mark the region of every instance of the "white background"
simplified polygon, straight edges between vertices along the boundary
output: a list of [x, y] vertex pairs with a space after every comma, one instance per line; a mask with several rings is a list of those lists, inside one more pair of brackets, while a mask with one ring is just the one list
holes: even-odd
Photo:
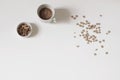
[[[120, 80], [120, 34], [120, 0], [0, 0], [0, 80]], [[89, 46], [84, 43], [78, 43], [82, 40], [79, 39], [79, 41], [73, 38], [74, 34], [73, 33], [75, 30], [76, 32], [75, 21], [69, 18], [71, 14], [78, 14], [79, 16], [86, 15], [93, 22], [100, 22], [104, 25], [102, 27], [103, 31], [111, 30], [112, 32], [109, 36], [105, 37], [106, 41], [106, 48], [98, 52], [100, 53], [96, 56], [94, 56], [94, 52], [95, 46]], [[58, 19], [56, 24], [48, 24], [40, 22], [36, 12], [39, 5], [45, 3], [52, 5], [55, 8], [57, 12], [56, 17]], [[33, 35], [29, 38], [22, 38], [16, 34], [16, 28], [19, 23], [23, 21], [33, 23], [34, 25], [34, 31]], [[109, 55], [104, 54], [105, 50], [109, 52]], [[76, 44], [80, 44], [80, 48], [76, 48]], [[101, 13], [103, 16], [102, 18], [98, 18]], [[79, 19], [81, 19], [80, 16]]]

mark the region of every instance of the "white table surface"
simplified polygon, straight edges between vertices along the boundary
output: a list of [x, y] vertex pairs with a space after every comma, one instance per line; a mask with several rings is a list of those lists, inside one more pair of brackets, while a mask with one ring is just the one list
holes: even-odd
[[[0, 0], [0, 80], [120, 80], [120, 24], [120, 0]], [[79, 41], [73, 38], [74, 35], [73, 32], [76, 31], [75, 23], [76, 22], [68, 17], [73, 14], [79, 14], [80, 16], [85, 15], [92, 21], [95, 22], [100, 22], [104, 25], [102, 27], [103, 31], [110, 30], [113, 32], [107, 37], [106, 38], [106, 46], [105, 50], [109, 52], [108, 56], [104, 54], [104, 51], [100, 51], [98, 55], [96, 56], [93, 55], [94, 51], [94, 46], [88, 46], [84, 43], [80, 43], [80, 38]], [[56, 24], [47, 24], [40, 22], [40, 21], [36, 13], [36, 11], [39, 5], [45, 3], [52, 5], [57, 11], [58, 19]], [[22, 38], [16, 34], [16, 27], [19, 23], [23, 21], [33, 23], [35, 27], [34, 28], [34, 34], [29, 38]], [[97, 16], [100, 14], [104, 15], [101, 19]], [[76, 48], [76, 44], [80, 44], [80, 48]]]

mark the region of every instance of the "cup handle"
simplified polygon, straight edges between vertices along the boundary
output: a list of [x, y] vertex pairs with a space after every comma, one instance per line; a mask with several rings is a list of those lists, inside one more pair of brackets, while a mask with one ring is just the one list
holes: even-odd
[[52, 23], [56, 23], [56, 18], [55, 17], [52, 19]]

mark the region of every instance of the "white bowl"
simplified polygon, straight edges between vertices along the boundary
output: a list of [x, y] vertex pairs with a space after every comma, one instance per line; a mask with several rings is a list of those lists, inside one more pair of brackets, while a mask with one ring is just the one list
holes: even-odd
[[[17, 32], [19, 36], [28, 38], [28, 36], [29, 38], [32, 33], [32, 25], [29, 23], [25, 22], [21, 22], [17, 27]], [[27, 34], [29, 35], [23, 36], [18, 33], [18, 28], [23, 24], [27, 24], [30, 28], [31, 31]]]

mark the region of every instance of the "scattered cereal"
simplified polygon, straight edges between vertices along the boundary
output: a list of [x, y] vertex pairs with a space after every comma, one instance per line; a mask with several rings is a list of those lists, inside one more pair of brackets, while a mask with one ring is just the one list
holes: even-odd
[[108, 52], [105, 52], [105, 54], [108, 54]]
[[109, 29], [106, 33], [106, 35], [110, 34], [111, 32]]
[[79, 35], [80, 37], [82, 36], [80, 35]]
[[76, 23], [76, 25], [79, 25], [79, 23]]
[[102, 14], [98, 15], [101, 17], [102, 17]]
[[78, 15], [73, 16], [72, 14], [71, 18], [74, 20], [76, 20], [78, 17]]
[[86, 16], [83, 16], [83, 18], [86, 18]]
[[75, 20], [76, 20], [76, 17], [72, 18]]
[[72, 19], [74, 16], [71, 16]]
[[104, 48], [103, 44], [102, 46], [101, 44], [101, 48]]
[[96, 25], [102, 25], [100, 23], [96, 23]]
[[98, 49], [95, 49], [95, 51], [98, 51]]
[[73, 37], [76, 38], [76, 36]]
[[99, 41], [99, 43], [102, 43], [102, 41]]
[[104, 38], [102, 41], [105, 42]]
[[81, 46], [78, 45], [75, 47], [79, 48]]
[[[85, 42], [86, 40], [86, 44], [91, 44], [97, 42], [96, 44], [100, 45], [101, 48], [104, 48], [103, 43], [102, 45], [97, 43], [101, 43], [105, 42], [105, 39], [101, 40], [100, 38], [99, 40], [99, 34], [100, 36], [102, 31], [101, 27], [101, 23], [96, 22], [98, 23], [92, 23], [86, 19], [86, 20], [81, 21], [77, 21], [79, 22], [75, 24], [80, 27], [81, 27], [80, 30], [80, 32], [78, 36], [81, 37]], [[74, 19], [75, 17], [75, 19], [80, 15], [76, 15], [71, 17]], [[110, 34], [111, 32], [109, 29], [106, 33], [106, 35]], [[94, 53], [95, 57], [97, 54], [98, 53]], [[86, 18], [86, 16], [83, 16], [81, 17]], [[98, 49], [95, 49], [95, 51], [98, 51]], [[99, 16], [102, 17], [101, 13]], [[78, 45], [75, 47], [79, 47], [79, 45]], [[76, 36], [73, 37], [76, 38]], [[105, 53], [108, 54], [108, 52]]]
[[75, 17], [78, 17], [78, 15], [75, 15]]
[[94, 56], [98, 55], [96, 54], [98, 53], [94, 53]]

